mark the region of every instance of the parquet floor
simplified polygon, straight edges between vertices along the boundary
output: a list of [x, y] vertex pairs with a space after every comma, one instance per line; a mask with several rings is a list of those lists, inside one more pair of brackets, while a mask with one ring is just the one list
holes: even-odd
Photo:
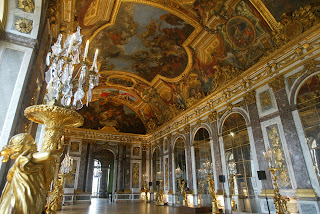
[[86, 204], [82, 204], [63, 206], [63, 210], [57, 213], [60, 214], [105, 214], [103, 213], [112, 214], [170, 214], [181, 214], [178, 212], [178, 208], [170, 206], [157, 206], [152, 203], [144, 204], [146, 203], [136, 203], [132, 202], [124, 203], [110, 203], [105, 199], [92, 199], [91, 205]]

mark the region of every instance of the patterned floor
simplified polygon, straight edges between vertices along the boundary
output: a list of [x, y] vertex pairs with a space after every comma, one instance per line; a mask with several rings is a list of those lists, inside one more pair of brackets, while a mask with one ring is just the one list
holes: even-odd
[[111, 214], [150, 214], [148, 213], [157, 214], [180, 214], [177, 208], [170, 206], [156, 206], [151, 203], [147, 204], [143, 203], [110, 203], [105, 199], [92, 199], [91, 205], [87, 205], [83, 204], [63, 206], [63, 210], [57, 213], [59, 214], [102, 214], [106, 213]]

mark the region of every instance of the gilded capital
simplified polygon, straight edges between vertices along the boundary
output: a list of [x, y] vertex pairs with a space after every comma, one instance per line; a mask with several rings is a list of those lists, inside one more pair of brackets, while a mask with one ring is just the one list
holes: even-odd
[[185, 126], [184, 126], [183, 130], [184, 128], [185, 133], [189, 133], [190, 131], [190, 124], [188, 124]]
[[273, 81], [269, 83], [269, 85], [272, 89], [274, 92], [278, 91], [283, 88], [285, 87], [284, 78], [283, 76], [280, 76], [276, 77]]
[[209, 115], [209, 118], [211, 121], [212, 122], [217, 120], [217, 112], [216, 111], [212, 111]]
[[249, 91], [244, 97], [244, 99], [247, 103], [248, 104], [255, 103], [256, 101], [256, 94], [255, 90], [253, 90]]

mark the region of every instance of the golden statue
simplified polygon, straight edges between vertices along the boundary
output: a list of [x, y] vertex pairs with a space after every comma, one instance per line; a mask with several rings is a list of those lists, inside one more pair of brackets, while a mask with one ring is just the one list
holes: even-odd
[[44, 169], [44, 164], [51, 160], [55, 159], [62, 153], [61, 144], [58, 142], [58, 149], [45, 152], [38, 152], [36, 143], [31, 135], [24, 133], [13, 136], [9, 143], [1, 152], [1, 156], [4, 156], [3, 162], [8, 161], [9, 157], [16, 160], [10, 169], [7, 176], [7, 182], [1, 197], [0, 212], [2, 214], [40, 214], [45, 209], [47, 194], [45, 186], [45, 179], [43, 171]]
[[188, 206], [187, 201], [187, 194], [185, 188], [185, 181], [183, 180], [181, 181], [179, 181], [179, 185], [181, 192], [182, 197], [183, 195], [183, 206]]

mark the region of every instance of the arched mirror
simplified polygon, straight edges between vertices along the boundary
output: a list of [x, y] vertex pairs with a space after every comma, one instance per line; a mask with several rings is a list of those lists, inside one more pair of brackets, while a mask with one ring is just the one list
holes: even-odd
[[252, 203], [254, 203], [253, 198], [254, 200], [254, 194], [252, 182], [251, 156], [251, 152], [249, 139], [248, 132], [245, 120], [242, 115], [236, 113], [230, 115], [225, 121], [223, 125], [222, 131], [223, 141], [226, 158], [226, 162], [228, 177], [229, 185], [232, 196], [232, 200], [234, 203], [234, 210], [245, 212], [251, 212]]
[[[195, 167], [197, 187], [198, 200], [198, 204], [201, 204], [201, 206], [210, 206], [212, 201], [211, 196], [209, 196], [208, 186], [206, 181], [207, 179], [204, 172], [205, 165], [203, 164], [208, 164], [208, 163], [212, 164], [211, 148], [210, 144], [209, 133], [205, 128], [200, 128], [196, 133], [194, 138], [194, 142], [193, 146], [195, 159]], [[211, 168], [211, 174], [213, 173]]]
[[183, 180], [186, 182], [187, 182], [186, 168], [186, 160], [185, 149], [185, 145], [184, 141], [180, 138], [176, 141], [174, 148], [174, 156], [175, 166], [174, 170], [175, 174], [175, 189], [177, 197], [176, 202], [177, 205], [181, 205], [182, 203], [183, 197], [182, 199], [181, 191], [179, 183], [180, 182]]
[[223, 141], [225, 153], [226, 162], [228, 178], [229, 185], [232, 196], [232, 200], [234, 203], [233, 209], [238, 211], [245, 212], [251, 212], [252, 203], [256, 201], [250, 199], [254, 199], [254, 192], [252, 183], [251, 152], [249, 138], [245, 120], [243, 116], [237, 113], [233, 113], [224, 122], [222, 131]]
[[305, 134], [306, 139], [312, 157], [314, 168], [320, 182], [320, 169], [319, 171], [320, 163], [320, 73], [311, 77], [306, 81], [304, 83], [301, 87], [297, 95], [297, 104], [299, 113], [302, 123]]

